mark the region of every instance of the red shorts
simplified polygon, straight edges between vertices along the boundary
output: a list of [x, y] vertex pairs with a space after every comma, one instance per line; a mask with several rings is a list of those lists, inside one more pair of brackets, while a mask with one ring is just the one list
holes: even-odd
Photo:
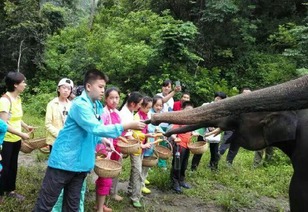
[[110, 194], [110, 190], [112, 186], [112, 178], [104, 178], [98, 177], [98, 179], [96, 181], [96, 193], [101, 196], [105, 196]]

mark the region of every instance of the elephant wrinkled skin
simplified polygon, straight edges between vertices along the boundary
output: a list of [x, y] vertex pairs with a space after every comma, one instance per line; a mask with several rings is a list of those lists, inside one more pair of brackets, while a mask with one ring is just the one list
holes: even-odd
[[184, 124], [187, 126], [166, 132], [167, 136], [176, 133], [180, 133], [194, 130], [203, 127], [219, 127], [223, 130], [230, 130], [234, 131], [231, 142], [236, 142], [244, 148], [251, 150], [258, 150], [270, 146], [274, 146], [279, 148], [290, 157], [294, 170], [290, 184], [289, 193], [290, 207], [291, 211], [308, 211], [308, 170], [308, 108], [308, 79], [308, 75], [277, 85], [251, 92], [252, 93], [242, 94], [196, 108], [189, 111], [184, 111], [155, 114], [146, 123], [158, 124], [164, 122], [179, 124]]

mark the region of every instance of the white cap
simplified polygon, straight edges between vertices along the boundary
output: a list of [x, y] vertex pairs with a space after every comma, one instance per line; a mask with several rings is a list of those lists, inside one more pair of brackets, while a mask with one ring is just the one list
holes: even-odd
[[71, 87], [72, 89], [74, 86], [74, 85], [73, 81], [67, 78], [64, 78], [60, 80], [58, 84], [58, 87], [63, 85], [67, 85]]

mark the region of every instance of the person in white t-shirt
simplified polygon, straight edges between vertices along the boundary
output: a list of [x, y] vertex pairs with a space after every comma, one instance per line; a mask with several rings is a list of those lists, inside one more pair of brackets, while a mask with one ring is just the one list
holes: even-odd
[[175, 86], [173, 91], [172, 88], [172, 81], [170, 80], [165, 80], [162, 84], [162, 92], [157, 94], [163, 98], [163, 103], [164, 103], [162, 112], [169, 112], [173, 110], [174, 101], [173, 97], [177, 92], [181, 91], [181, 86], [179, 85]]

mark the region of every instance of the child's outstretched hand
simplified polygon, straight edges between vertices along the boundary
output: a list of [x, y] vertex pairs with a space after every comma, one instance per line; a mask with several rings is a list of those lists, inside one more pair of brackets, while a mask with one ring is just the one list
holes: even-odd
[[132, 129], [137, 130], [142, 130], [146, 125], [145, 123], [138, 121], [130, 121], [132, 122], [124, 123], [123, 126], [124, 130]]
[[177, 137], [177, 138], [174, 139], [174, 142], [179, 143], [181, 142], [181, 139]]
[[147, 143], [145, 144], [141, 144], [141, 148], [143, 149], [147, 149], [151, 147], [153, 145], [151, 143]]

